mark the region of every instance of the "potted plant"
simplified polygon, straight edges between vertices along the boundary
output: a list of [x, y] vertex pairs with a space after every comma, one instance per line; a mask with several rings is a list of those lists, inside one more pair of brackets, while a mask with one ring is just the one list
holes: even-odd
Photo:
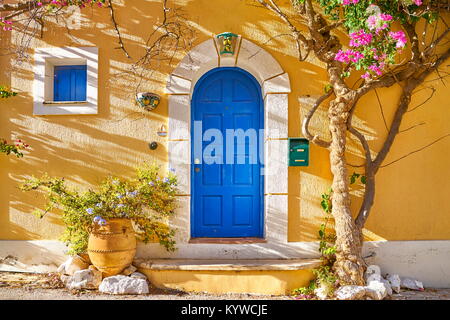
[[56, 208], [62, 210], [62, 219], [66, 227], [61, 239], [69, 248], [68, 254], [83, 254], [87, 252], [93, 265], [107, 276], [118, 274], [132, 263], [136, 250], [136, 238], [146, 243], [155, 239], [169, 251], [175, 250], [174, 231], [167, 223], [168, 218], [173, 215], [176, 207], [176, 191], [177, 179], [173, 172], [169, 172], [168, 176], [163, 178], [159, 174], [159, 166], [145, 164], [136, 170], [136, 177], [131, 179], [123, 179], [111, 176], [101, 182], [96, 190], [88, 190], [83, 192], [67, 186], [64, 178], [55, 178], [45, 175], [40, 178], [33, 177], [24, 181], [19, 187], [24, 191], [40, 189], [45, 191], [48, 202], [44, 211], [38, 210], [34, 211], [41, 219], [48, 212]]

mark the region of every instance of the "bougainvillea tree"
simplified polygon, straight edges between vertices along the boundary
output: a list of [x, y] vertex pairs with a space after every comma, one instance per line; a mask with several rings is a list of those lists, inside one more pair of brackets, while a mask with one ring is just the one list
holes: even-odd
[[[362, 255], [362, 229], [369, 215], [375, 197], [375, 176], [382, 165], [398, 133], [403, 116], [408, 110], [413, 91], [424, 82], [425, 78], [435, 72], [439, 79], [449, 74], [438, 69], [444, 65], [450, 55], [448, 22], [450, 22], [448, 1], [412, 0], [291, 0], [295, 14], [289, 14], [280, 8], [275, 0], [255, 0], [260, 4], [277, 16], [290, 30], [298, 51], [299, 59], [304, 62], [311, 53], [326, 65], [329, 83], [323, 96], [318, 99], [306, 115], [302, 124], [302, 132], [311, 142], [330, 150], [330, 160], [333, 177], [332, 188], [333, 192], [331, 204], [335, 223], [337, 254], [333, 269], [342, 284], [364, 285], [363, 273], [365, 265]], [[401, 88], [401, 95], [396, 104], [395, 113], [382, 147], [376, 155], [372, 154], [366, 136], [352, 125], [352, 117], [360, 99], [367, 94], [379, 88], [390, 87], [398, 83]], [[347, 141], [347, 132], [356, 137], [364, 151], [364, 195], [362, 204], [355, 219], [351, 218], [348, 165], [345, 156]], [[329, 121], [330, 141], [310, 132], [310, 121], [320, 105], [327, 103]], [[356, 86], [350, 85], [349, 76], [356, 72], [360, 78]], [[336, 36], [345, 31], [349, 40]]]

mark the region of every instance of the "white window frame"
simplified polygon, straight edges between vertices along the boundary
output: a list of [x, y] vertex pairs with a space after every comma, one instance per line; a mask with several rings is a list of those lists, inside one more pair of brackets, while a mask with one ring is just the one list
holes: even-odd
[[[83, 114], [98, 114], [98, 47], [69, 47], [53, 48], [36, 48], [34, 57], [35, 59], [34, 71], [33, 94], [33, 115], [60, 115]], [[54, 66], [59, 66], [62, 65], [87, 65], [87, 70], [86, 101], [80, 102], [75, 102], [53, 101], [53, 96], [54, 90], [53, 86], [54, 76]]]

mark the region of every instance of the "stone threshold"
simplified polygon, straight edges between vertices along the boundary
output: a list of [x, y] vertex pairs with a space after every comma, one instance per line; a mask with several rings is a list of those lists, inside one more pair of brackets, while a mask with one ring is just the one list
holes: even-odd
[[162, 259], [150, 260], [136, 259], [133, 264], [139, 268], [157, 271], [240, 271], [267, 271], [271, 270], [286, 271], [290, 271], [312, 269], [321, 265], [322, 261], [319, 259], [292, 259], [282, 260], [280, 259], [262, 260], [257, 259], [253, 260], [243, 260], [239, 259], [233, 260], [205, 260], [183, 259]]

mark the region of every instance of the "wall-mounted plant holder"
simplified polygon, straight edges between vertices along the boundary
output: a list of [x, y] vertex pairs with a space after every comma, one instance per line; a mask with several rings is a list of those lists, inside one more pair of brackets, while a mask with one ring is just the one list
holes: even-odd
[[223, 32], [225, 33], [218, 34], [216, 37], [220, 55], [232, 55], [235, 53], [237, 40], [239, 36], [235, 34], [230, 32]]
[[152, 93], [148, 92], [144, 92], [142, 93], [138, 93], [136, 96], [136, 101], [140, 107], [141, 107], [147, 111], [151, 111], [155, 109], [159, 104], [161, 99], [159, 95]]
[[165, 126], [166, 125], [161, 125], [161, 126], [157, 132], [158, 136], [165, 137], [167, 136], [167, 130]]

